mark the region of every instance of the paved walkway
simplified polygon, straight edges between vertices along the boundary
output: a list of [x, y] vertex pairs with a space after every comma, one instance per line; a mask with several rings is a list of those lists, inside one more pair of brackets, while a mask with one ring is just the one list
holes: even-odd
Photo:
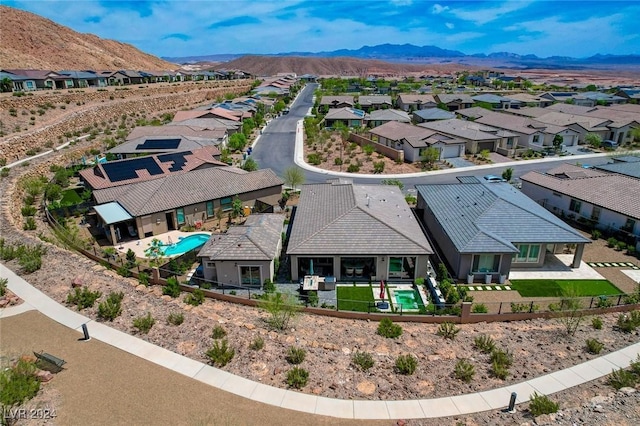
[[8, 278], [8, 288], [26, 302], [16, 307], [0, 309], [0, 318], [18, 314], [30, 309], [35, 309], [56, 321], [80, 333], [82, 325], [86, 324], [91, 337], [181, 374], [230, 393], [274, 406], [307, 413], [349, 419], [403, 419], [444, 417], [503, 409], [507, 406], [512, 392], [517, 392], [517, 403], [525, 403], [534, 392], [549, 395], [610, 374], [613, 369], [626, 368], [640, 353], [640, 342], [623, 349], [569, 368], [506, 387], [476, 393], [433, 399], [394, 401], [342, 400], [316, 396], [269, 386], [240, 377], [172, 352], [83, 316], [61, 305], [38, 290], [0, 263], [0, 276]]

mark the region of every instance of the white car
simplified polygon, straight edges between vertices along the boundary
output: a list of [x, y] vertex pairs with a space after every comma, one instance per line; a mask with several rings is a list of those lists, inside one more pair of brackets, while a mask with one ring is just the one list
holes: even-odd
[[499, 182], [505, 182], [507, 181], [500, 176], [494, 175], [487, 175], [483, 178], [488, 182], [494, 183]]

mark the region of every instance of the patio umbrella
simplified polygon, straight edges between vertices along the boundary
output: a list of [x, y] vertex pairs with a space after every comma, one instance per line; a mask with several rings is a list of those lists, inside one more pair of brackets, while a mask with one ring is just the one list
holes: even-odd
[[385, 287], [384, 280], [381, 280], [380, 283], [380, 300], [381, 298], [383, 302], [385, 298]]
[[314, 275], [313, 259], [310, 259], [309, 275]]

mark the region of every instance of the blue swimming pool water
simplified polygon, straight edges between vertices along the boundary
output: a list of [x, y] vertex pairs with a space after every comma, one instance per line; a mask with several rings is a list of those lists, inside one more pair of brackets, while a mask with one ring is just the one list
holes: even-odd
[[419, 309], [421, 302], [421, 297], [416, 290], [394, 290], [394, 297], [397, 305], [401, 305], [403, 310], [415, 310]]
[[209, 234], [194, 234], [186, 237], [182, 238], [176, 243], [172, 245], [167, 245], [163, 246], [163, 251], [165, 256], [172, 256], [182, 254], [186, 252], [201, 246], [209, 240], [210, 236]]

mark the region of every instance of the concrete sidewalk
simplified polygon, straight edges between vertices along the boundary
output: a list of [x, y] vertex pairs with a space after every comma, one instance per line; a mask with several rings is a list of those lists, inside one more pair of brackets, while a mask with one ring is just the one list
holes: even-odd
[[83, 316], [59, 304], [32, 286], [0, 263], [0, 276], [8, 278], [8, 288], [25, 301], [23, 308], [15, 307], [0, 310], [0, 318], [32, 308], [79, 333], [83, 324], [87, 325], [91, 337], [139, 357], [211, 386], [239, 396], [281, 408], [312, 414], [348, 419], [377, 419], [381, 420], [431, 418], [468, 414], [490, 410], [499, 410], [507, 407], [512, 391], [517, 393], [517, 403], [527, 402], [534, 392], [546, 395], [552, 394], [610, 374], [612, 370], [627, 367], [640, 353], [640, 342], [623, 349], [569, 368], [506, 387], [476, 393], [433, 399], [394, 401], [342, 400], [317, 396], [269, 386], [240, 377], [172, 352]]

